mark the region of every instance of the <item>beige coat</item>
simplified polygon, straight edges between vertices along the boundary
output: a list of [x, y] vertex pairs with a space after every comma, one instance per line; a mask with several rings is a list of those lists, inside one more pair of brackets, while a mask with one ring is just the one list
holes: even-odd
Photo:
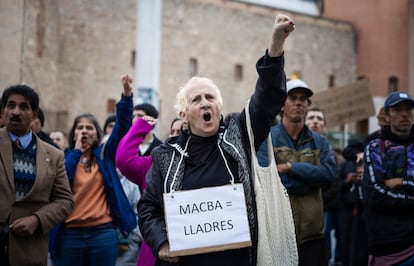
[[11, 266], [34, 265], [47, 265], [48, 239], [48, 234], [49, 230], [59, 223], [65, 220], [72, 210], [73, 206], [73, 200], [64, 165], [64, 157], [63, 152], [48, 144], [36, 137], [36, 144], [37, 148], [36, 157], [36, 178], [33, 187], [25, 197], [17, 203], [15, 199], [12, 149], [12, 145], [7, 130], [3, 127], [0, 132], [0, 222], [5, 223], [9, 218], [9, 224], [19, 218], [34, 214], [40, 219], [40, 227], [33, 236], [26, 237], [18, 236], [11, 232], [9, 235], [9, 258]]

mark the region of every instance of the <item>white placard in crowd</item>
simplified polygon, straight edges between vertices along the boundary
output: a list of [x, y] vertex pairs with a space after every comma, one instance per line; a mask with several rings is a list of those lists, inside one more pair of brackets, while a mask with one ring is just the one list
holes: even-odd
[[164, 198], [165, 212], [170, 250], [171, 255], [178, 256], [204, 253], [209, 252], [251, 246], [251, 241], [244, 192], [242, 184], [229, 185], [168, 193], [164, 194]]

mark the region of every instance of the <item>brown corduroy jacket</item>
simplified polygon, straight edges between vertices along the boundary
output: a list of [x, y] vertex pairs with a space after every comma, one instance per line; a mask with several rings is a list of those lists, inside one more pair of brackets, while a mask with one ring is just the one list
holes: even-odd
[[12, 232], [9, 233], [9, 255], [10, 265], [47, 265], [48, 239], [48, 234], [49, 230], [59, 223], [65, 220], [72, 210], [73, 206], [73, 200], [64, 165], [64, 157], [63, 152], [52, 146], [42, 141], [36, 135], [36, 176], [35, 181], [31, 189], [25, 197], [21, 201], [16, 201], [14, 185], [13, 162], [13, 157], [12, 144], [6, 128], [0, 128], [0, 223], [11, 223], [19, 218], [32, 215], [36, 215], [40, 222], [39, 227], [32, 236], [20, 236]]

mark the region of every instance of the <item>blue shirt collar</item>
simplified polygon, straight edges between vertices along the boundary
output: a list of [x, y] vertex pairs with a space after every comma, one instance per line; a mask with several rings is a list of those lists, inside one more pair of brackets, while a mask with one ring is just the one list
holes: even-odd
[[23, 148], [25, 148], [29, 145], [32, 140], [33, 136], [32, 131], [28, 131], [30, 132], [23, 136], [18, 137], [9, 131], [9, 135], [12, 142], [15, 142], [17, 138], [19, 139], [21, 144]]

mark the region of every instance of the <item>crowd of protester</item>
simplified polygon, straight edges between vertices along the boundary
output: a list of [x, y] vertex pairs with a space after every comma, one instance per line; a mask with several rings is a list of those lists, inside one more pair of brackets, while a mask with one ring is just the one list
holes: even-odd
[[[163, 140], [157, 137], [154, 130], [158, 123], [159, 111], [148, 102], [133, 106], [132, 77], [127, 74], [121, 77], [122, 90], [115, 114], [109, 114], [102, 127], [93, 113], [81, 113], [75, 118], [69, 132], [57, 129], [49, 133], [44, 132], [45, 114], [39, 106], [39, 96], [33, 88], [25, 85], [14, 85], [5, 89], [1, 98], [0, 139], [0, 258], [1, 265], [137, 265], [256, 265], [258, 242], [257, 206], [255, 202], [250, 147], [246, 124], [246, 111], [250, 112], [254, 143], [259, 163], [263, 166], [268, 165], [266, 137], [270, 134], [279, 174], [290, 201], [295, 229], [299, 265], [341, 265], [345, 266], [374, 265], [414, 265], [414, 134], [413, 119], [414, 101], [408, 93], [398, 91], [389, 94], [378, 114], [378, 130], [362, 139], [351, 139], [343, 149], [333, 148], [327, 138], [325, 112], [312, 104], [313, 90], [301, 79], [285, 80], [283, 43], [295, 28], [295, 23], [288, 16], [279, 15], [275, 18], [269, 45], [256, 65], [258, 79], [252, 90], [248, 108], [229, 114], [223, 120], [223, 101], [219, 87], [210, 78], [193, 77], [178, 90], [175, 107], [177, 115], [170, 124], [169, 137]], [[182, 190], [193, 190], [226, 185], [230, 183], [242, 183], [245, 196], [246, 217], [250, 231], [251, 246], [201, 252], [180, 256], [171, 254], [163, 195]]]

